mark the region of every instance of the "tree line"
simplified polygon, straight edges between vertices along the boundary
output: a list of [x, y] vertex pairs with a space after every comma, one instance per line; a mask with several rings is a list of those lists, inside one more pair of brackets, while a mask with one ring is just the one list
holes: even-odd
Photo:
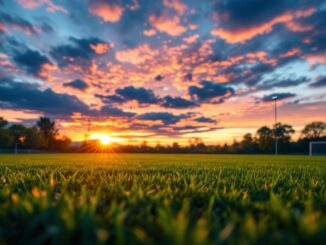
[[[206, 145], [201, 138], [190, 138], [187, 145], [183, 146], [176, 142], [175, 142], [170, 145], [162, 145], [158, 142], [156, 146], [150, 146], [145, 140], [139, 145], [119, 145], [109, 150], [116, 152], [141, 153], [215, 153], [234, 154], [238, 153], [243, 154], [272, 154], [275, 150], [275, 139], [277, 139], [278, 147], [278, 152], [281, 154], [309, 154], [309, 142], [314, 141], [326, 141], [326, 123], [322, 122], [313, 122], [306, 125], [302, 131], [298, 140], [294, 141], [292, 137], [295, 131], [291, 125], [278, 123], [271, 128], [266, 126], [259, 128], [254, 135], [250, 133], [245, 134], [240, 141], [234, 140], [232, 144], [214, 145]], [[83, 152], [101, 152], [106, 150], [99, 147], [100, 142], [94, 141], [88, 141], [83, 143], [81, 150]], [[326, 154], [325, 147], [321, 151]]]
[[49, 151], [71, 151], [71, 140], [66, 136], [62, 136], [60, 135], [55, 122], [46, 117], [40, 117], [34, 126], [30, 127], [27, 127], [21, 124], [15, 123], [11, 124], [6, 120], [2, 117], [0, 117], [0, 149], [12, 149], [16, 148], [23, 149], [35, 149]]
[[60, 135], [56, 126], [56, 122], [46, 117], [40, 117], [34, 126], [30, 127], [15, 123], [10, 123], [2, 117], [0, 117], [0, 149], [13, 149], [17, 146], [21, 149], [35, 149], [51, 151], [68, 152], [115, 152], [138, 153], [231, 153], [254, 154], [272, 154], [275, 150], [275, 139], [277, 139], [279, 153], [284, 154], [295, 153], [308, 154], [310, 141], [326, 141], [326, 123], [322, 122], [313, 122], [306, 125], [302, 131], [298, 140], [293, 140], [292, 137], [295, 131], [291, 125], [278, 123], [271, 128], [266, 126], [259, 128], [255, 134], [248, 133], [243, 136], [241, 140], [234, 140], [231, 144], [215, 145], [206, 145], [201, 138], [190, 138], [187, 145], [180, 145], [177, 141], [169, 145], [162, 145], [159, 143], [153, 147], [145, 141], [138, 145], [123, 145], [113, 144], [109, 146], [104, 146], [97, 140], [85, 140], [80, 147], [72, 147], [72, 141], [66, 136]]

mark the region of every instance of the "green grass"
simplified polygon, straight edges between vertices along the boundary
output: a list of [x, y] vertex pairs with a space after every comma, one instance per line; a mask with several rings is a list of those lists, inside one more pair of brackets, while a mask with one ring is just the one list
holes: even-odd
[[260, 243], [269, 244], [281, 243], [292, 244], [322, 244], [326, 239], [326, 157], [283, 156], [189, 155], [127, 154], [94, 155], [90, 154], [40, 154], [38, 155], [0, 155], [0, 244], [27, 243], [53, 243], [57, 244], [74, 243], [94, 244], [98, 243], [139, 244], [256, 244]]

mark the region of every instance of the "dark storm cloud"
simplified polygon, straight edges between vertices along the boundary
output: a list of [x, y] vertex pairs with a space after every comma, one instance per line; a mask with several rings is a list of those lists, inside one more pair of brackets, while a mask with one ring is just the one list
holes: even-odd
[[50, 63], [51, 63], [48, 58], [37, 51], [28, 49], [27, 51], [21, 52], [17, 52], [13, 57], [14, 62], [19, 66], [22, 66], [27, 72], [32, 74], [36, 76], [38, 76], [43, 64]]
[[29, 34], [36, 34], [39, 32], [35, 26], [28, 21], [19, 17], [14, 17], [8, 14], [0, 13], [0, 22], [3, 22], [9, 25], [15, 29], [20, 29], [24, 31]]
[[114, 117], [127, 117], [129, 118], [134, 116], [136, 114], [131, 112], [126, 112], [118, 108], [107, 105], [101, 108], [101, 114], [104, 115]]
[[165, 78], [163, 76], [159, 75], [158, 74], [155, 78], [156, 81], [161, 81]]
[[180, 97], [176, 97], [166, 96], [162, 99], [161, 104], [161, 106], [168, 108], [189, 108], [198, 106], [198, 104], [196, 102], [184, 99]]
[[285, 12], [298, 6], [298, 1], [292, 0], [267, 0], [263, 1], [259, 0], [249, 0], [245, 1], [239, 0], [235, 0], [231, 1], [216, 1], [215, 10], [218, 15], [218, 20], [220, 24], [229, 28], [234, 29], [257, 25], [269, 20]]
[[70, 42], [69, 44], [60, 45], [52, 49], [50, 54], [56, 61], [60, 66], [65, 66], [71, 63], [88, 62], [91, 58], [95, 56], [96, 54], [95, 50], [90, 46], [94, 45], [103, 44], [108, 44], [98, 38], [93, 37], [86, 39], [84, 38], [80, 39], [72, 37], [71, 37], [69, 38]]
[[175, 97], [167, 96], [160, 98], [154, 94], [153, 90], [142, 88], [137, 88], [133, 86], [128, 86], [121, 89], [116, 89], [114, 95], [104, 95], [96, 94], [95, 97], [100, 98], [103, 102], [108, 104], [113, 103], [124, 103], [130, 101], [136, 101], [140, 104], [156, 104], [166, 108], [189, 108], [199, 106], [196, 102], [184, 99], [180, 97]]
[[296, 94], [288, 92], [286, 93], [275, 93], [267, 95], [266, 95], [259, 100], [262, 102], [270, 102], [275, 100], [273, 98], [277, 97], [277, 100], [283, 100], [289, 98], [295, 97], [296, 95]]
[[320, 87], [326, 87], [326, 77], [322, 77], [320, 78], [315, 82], [310, 84], [311, 87], [319, 88]]
[[155, 104], [159, 102], [159, 100], [155, 95], [153, 91], [148, 89], [142, 88], [137, 88], [133, 86], [128, 86], [121, 89], [116, 89], [114, 95], [106, 95], [108, 96], [102, 95], [98, 95], [97, 93], [96, 97], [100, 98], [104, 101], [102, 102], [111, 103], [123, 103], [129, 101], [136, 101], [140, 104]]
[[192, 81], [192, 74], [188, 73], [187, 75], [186, 73], [185, 79], [189, 81]]
[[133, 86], [128, 86], [122, 89], [116, 89], [116, 94], [118, 95], [126, 101], [129, 101], [134, 100], [141, 104], [149, 104], [158, 102], [158, 98], [155, 95], [152, 90], [141, 88], [137, 88]]
[[70, 82], [66, 83], [64, 83], [65, 88], [66, 87], [70, 87], [81, 90], [82, 91], [86, 90], [89, 87], [87, 83], [84, 81], [80, 79], [77, 79]]
[[159, 121], [163, 122], [164, 125], [168, 125], [177, 123], [178, 122], [182, 119], [189, 118], [189, 115], [187, 114], [175, 115], [171, 113], [165, 112], [151, 112], [149, 113], [142, 114], [138, 116], [137, 115], [137, 119], [151, 121]]
[[115, 95], [107, 95], [95, 94], [96, 99], [97, 98], [100, 98], [103, 102], [108, 104], [113, 103], [122, 103], [126, 102], [125, 99], [119, 96]]
[[195, 122], [204, 123], [216, 123], [216, 120], [212, 119], [213, 118], [204, 117], [200, 117], [193, 120], [197, 121]]
[[276, 79], [264, 81], [263, 83], [257, 85], [255, 91], [262, 90], [267, 90], [278, 87], [288, 87], [297, 86], [304, 83], [308, 82], [310, 80], [306, 77], [299, 77], [301, 78], [294, 79], [276, 80]]
[[234, 89], [225, 85], [208, 81], [202, 81], [201, 83], [200, 81], [201, 87], [195, 86], [190, 86], [188, 90], [190, 96], [200, 101], [208, 101], [214, 98], [219, 97], [225, 96], [229, 94], [234, 94]]
[[56, 93], [51, 89], [47, 89], [42, 91], [37, 85], [27, 83], [15, 82], [9, 79], [4, 79], [4, 78], [0, 80], [0, 103], [4, 108], [19, 109], [25, 109], [38, 111], [46, 114], [67, 116], [74, 112], [78, 112], [88, 114], [92, 113], [89, 109], [87, 105], [82, 102], [75, 96], [64, 94]]

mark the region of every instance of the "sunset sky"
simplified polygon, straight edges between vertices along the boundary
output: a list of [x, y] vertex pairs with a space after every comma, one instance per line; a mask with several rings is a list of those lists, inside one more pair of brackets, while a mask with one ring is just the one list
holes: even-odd
[[206, 144], [230, 142], [248, 132], [254, 133], [259, 126], [272, 126], [274, 122], [273, 96], [278, 95], [279, 121], [293, 125], [298, 133], [306, 123], [326, 120], [326, 1], [302, 0], [236, 0], [232, 1], [214, 0], [72, 0], [0, 0], [0, 115], [10, 121], [33, 125], [39, 116], [47, 116], [57, 121], [61, 133], [70, 136], [74, 142], [83, 140], [90, 119], [92, 136], [107, 134], [118, 142], [139, 142], [145, 139], [151, 143], [187, 142], [190, 137], [201, 137]]

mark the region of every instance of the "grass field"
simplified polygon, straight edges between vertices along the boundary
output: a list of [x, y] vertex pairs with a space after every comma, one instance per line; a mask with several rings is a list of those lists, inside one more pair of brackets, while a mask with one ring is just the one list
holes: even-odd
[[121, 154], [94, 155], [90, 154], [36, 154], [34, 155], [0, 155], [0, 244], [29, 243], [54, 243], [58, 244], [73, 243], [95, 244], [100, 243], [137, 244], [143, 243], [150, 244], [255, 244], [259, 243], [270, 244], [280, 243], [293, 244], [323, 244], [326, 240], [326, 157], [285, 156], [187, 155]]

